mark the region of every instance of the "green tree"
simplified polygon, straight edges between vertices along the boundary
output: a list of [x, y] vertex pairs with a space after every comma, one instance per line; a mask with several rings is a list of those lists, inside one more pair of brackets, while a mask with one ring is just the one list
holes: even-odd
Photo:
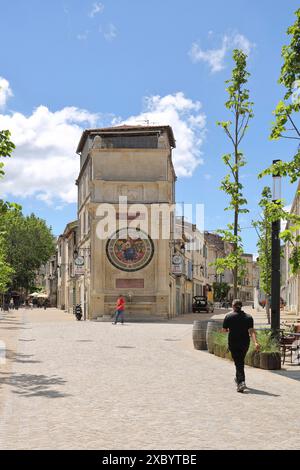
[[[4, 233], [0, 229], [0, 292], [2, 293], [6, 291], [7, 287], [11, 280], [13, 273], [12, 267], [8, 264], [7, 259], [7, 252]], [[5, 158], [10, 157], [15, 147], [13, 143], [10, 139], [10, 132], [7, 130], [2, 130], [0, 133], [0, 158]], [[9, 211], [12, 206], [8, 203], [0, 199], [0, 220], [4, 220], [3, 219], [8, 210]], [[0, 178], [4, 177], [4, 163], [0, 161]]]
[[[15, 148], [15, 146], [11, 140], [11, 138], [10, 140], [11, 135], [9, 130], [3, 130], [1, 131], [0, 132], [0, 158], [3, 158], [10, 157], [12, 153]], [[1, 178], [4, 174], [4, 169], [3, 171], [4, 163], [0, 161], [0, 176]]]
[[213, 285], [214, 301], [220, 302], [226, 300], [227, 298], [228, 293], [230, 289], [230, 285], [228, 283], [222, 282], [214, 282]]
[[252, 222], [256, 230], [258, 237], [257, 247], [258, 249], [258, 261], [260, 272], [260, 286], [263, 290], [266, 296], [266, 312], [269, 324], [270, 322], [270, 310], [269, 299], [271, 295], [271, 278], [272, 264], [271, 241], [272, 221], [268, 212], [272, 199], [271, 189], [268, 187], [264, 187], [259, 205], [261, 207], [262, 211], [261, 219]]
[[245, 262], [242, 257], [243, 251], [242, 240], [240, 235], [239, 214], [249, 212], [246, 207], [247, 201], [243, 195], [243, 186], [240, 181], [240, 168], [247, 164], [244, 156], [240, 149], [240, 145], [245, 135], [249, 121], [253, 116], [252, 107], [253, 103], [249, 101], [249, 91], [246, 87], [249, 75], [250, 75], [246, 69], [247, 61], [247, 55], [242, 51], [237, 49], [233, 51], [233, 58], [235, 62], [235, 66], [232, 71], [232, 75], [231, 79], [225, 82], [229, 84], [226, 90], [229, 96], [225, 106], [233, 115], [233, 121], [221, 121], [216, 124], [222, 127], [233, 147], [233, 152], [223, 155], [222, 159], [229, 171], [222, 181], [220, 189], [224, 191], [230, 198], [229, 206], [224, 210], [231, 210], [235, 213], [233, 223], [227, 225], [228, 229], [219, 231], [224, 241], [231, 243], [233, 248], [232, 252], [224, 258], [218, 258], [215, 262], [217, 273], [221, 273], [228, 269], [232, 270], [233, 274], [233, 283], [234, 297], [237, 297], [238, 287], [239, 282], [244, 273], [245, 266]]
[[4, 293], [7, 289], [8, 286], [11, 281], [12, 277], [14, 271], [13, 270], [7, 262], [6, 260], [6, 256], [5, 243], [3, 237], [3, 235], [0, 235], [0, 293]]
[[[300, 7], [295, 13], [296, 19], [293, 25], [288, 28], [287, 33], [290, 38], [290, 44], [282, 46], [282, 54], [283, 62], [279, 79], [279, 83], [284, 86], [286, 90], [283, 99], [280, 100], [274, 112], [275, 118], [272, 128], [270, 137], [272, 140], [285, 139], [300, 140], [299, 114], [300, 108]], [[280, 236], [286, 244], [288, 242], [293, 245], [293, 251], [290, 260], [292, 271], [295, 273], [300, 270], [300, 258], [299, 237], [296, 231], [300, 229], [300, 224], [297, 218], [293, 219], [285, 212], [281, 206], [280, 210], [282, 217], [288, 221], [287, 229], [282, 232]], [[289, 177], [291, 183], [295, 183], [300, 176], [300, 145], [298, 144], [293, 155], [285, 162], [281, 161], [272, 165], [262, 172], [259, 177], [267, 175], [277, 174], [284, 177]]]
[[36, 272], [42, 264], [46, 263], [50, 257], [54, 252], [54, 238], [50, 228], [46, 225], [45, 221], [33, 215], [24, 217], [21, 211], [14, 211], [8, 211], [0, 224], [0, 231], [2, 224], [2, 229], [6, 236], [4, 236], [7, 249], [7, 261], [14, 271], [11, 284], [13, 289], [18, 289], [23, 288], [27, 291], [34, 287], [35, 283]]

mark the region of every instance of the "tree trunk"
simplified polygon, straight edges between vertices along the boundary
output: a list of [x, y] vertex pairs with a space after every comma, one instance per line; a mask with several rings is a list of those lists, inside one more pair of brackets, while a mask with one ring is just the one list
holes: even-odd
[[[234, 277], [234, 281], [233, 292], [234, 299], [237, 299], [238, 295], [238, 266], [236, 262], [233, 273]], [[237, 236], [238, 234], [238, 213], [236, 209], [234, 217], [234, 235]], [[236, 254], [237, 250], [237, 243], [235, 243], [234, 246], [234, 251]]]
[[[237, 186], [236, 190], [238, 191], [239, 175], [238, 164], [239, 160], [238, 149], [238, 136], [239, 116], [239, 112], [236, 107], [235, 124], [235, 137], [234, 142], [235, 164], [235, 181]], [[237, 299], [238, 293], [238, 263], [237, 258], [234, 269], [234, 298]], [[239, 229], [238, 223], [239, 215], [239, 204], [235, 205], [234, 218], [234, 236], [237, 237]], [[237, 238], [234, 244], [234, 252], [237, 257], [237, 253], [238, 247]]]

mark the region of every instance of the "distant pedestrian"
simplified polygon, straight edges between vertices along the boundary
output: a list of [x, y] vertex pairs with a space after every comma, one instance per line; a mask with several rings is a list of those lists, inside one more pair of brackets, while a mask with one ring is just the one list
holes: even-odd
[[229, 332], [228, 339], [228, 344], [236, 369], [236, 374], [235, 381], [237, 385], [237, 392], [242, 392], [246, 389], [244, 366], [244, 360], [250, 344], [250, 335], [257, 351], [259, 350], [259, 345], [257, 341], [254, 326], [253, 317], [242, 310], [242, 303], [239, 299], [235, 299], [232, 304], [233, 311], [227, 314], [223, 322], [223, 332]]
[[123, 324], [124, 324], [124, 320], [125, 304], [125, 299], [122, 294], [120, 294], [117, 300], [115, 314], [115, 320], [113, 323], [113, 324], [117, 324], [119, 317], [121, 322]]

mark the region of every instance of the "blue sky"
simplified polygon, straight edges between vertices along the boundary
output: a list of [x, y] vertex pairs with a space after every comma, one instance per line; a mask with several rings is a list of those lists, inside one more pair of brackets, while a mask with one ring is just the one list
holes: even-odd
[[[74, 182], [78, 169], [78, 157], [75, 152], [80, 134], [85, 127], [109, 125], [113, 122], [141, 122], [145, 119], [173, 125], [178, 147], [174, 155], [178, 176], [177, 201], [205, 203], [205, 229], [224, 228], [232, 216], [224, 211], [227, 199], [218, 189], [225, 170], [220, 156], [230, 150], [226, 137], [216, 125], [216, 121], [230, 118], [224, 106], [226, 98], [224, 81], [230, 77], [232, 65], [231, 53], [234, 47], [242, 47], [249, 52], [248, 68], [251, 74], [249, 86], [255, 114], [242, 146], [248, 161], [241, 174], [251, 213], [242, 217], [241, 227], [249, 227], [252, 219], [258, 216], [257, 204], [262, 186], [270, 183], [268, 178], [258, 182], [256, 174], [276, 158], [288, 159], [293, 153], [295, 144], [291, 141], [272, 142], [268, 139], [273, 110], [284, 91], [277, 83], [281, 65], [281, 46], [287, 42], [286, 28], [293, 23], [297, 3], [266, 0], [185, 0], [106, 0], [102, 2], [81, 0], [53, 0], [47, 3], [36, 0], [0, 0], [1, 14], [0, 44], [0, 75], [2, 82], [0, 93], [0, 127], [11, 127], [17, 147], [15, 155], [7, 165], [7, 178], [0, 183], [0, 193], [10, 199], [21, 203], [26, 214], [33, 211], [52, 225], [55, 234], [61, 233], [66, 223], [76, 217]], [[254, 230], [246, 228], [243, 232], [245, 251], [256, 252], [256, 239]], [[291, 201], [295, 188], [284, 181], [282, 193], [288, 205]]]

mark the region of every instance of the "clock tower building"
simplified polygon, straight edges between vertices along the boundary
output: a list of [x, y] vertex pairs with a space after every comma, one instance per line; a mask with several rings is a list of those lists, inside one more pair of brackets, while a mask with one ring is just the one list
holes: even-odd
[[123, 126], [84, 130], [77, 149], [80, 159], [80, 172], [77, 180], [78, 192], [78, 255], [84, 258], [84, 268], [77, 277], [77, 293], [87, 319], [109, 320], [113, 312], [118, 294], [123, 294], [126, 299], [126, 320], [157, 319], [171, 317], [175, 314], [175, 305], [176, 291], [175, 278], [170, 274], [174, 231], [175, 182], [176, 178], [172, 161], [172, 149], [176, 146], [171, 126]]

